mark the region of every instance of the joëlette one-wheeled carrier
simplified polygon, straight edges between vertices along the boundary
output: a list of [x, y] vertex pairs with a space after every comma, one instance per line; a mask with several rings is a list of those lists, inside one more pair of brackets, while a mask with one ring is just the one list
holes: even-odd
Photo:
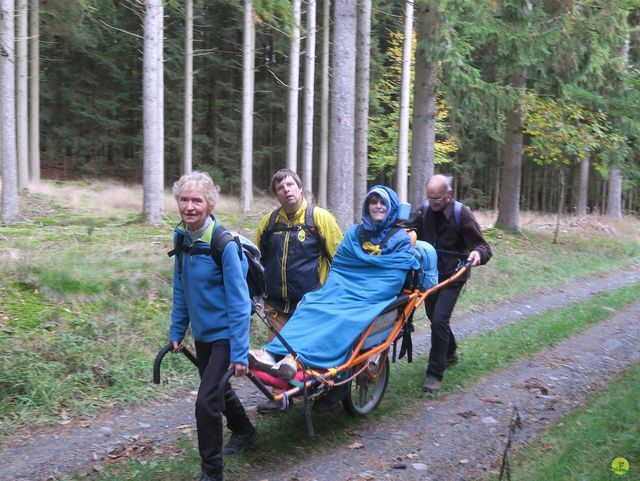
[[[462, 279], [472, 266], [468, 262], [463, 265], [449, 278], [424, 291], [417, 288], [414, 283], [408, 281], [396, 300], [386, 307], [381, 314], [376, 317], [355, 341], [352, 352], [347, 361], [330, 369], [317, 369], [312, 366], [302, 365], [292, 380], [288, 382], [273, 376], [267, 372], [254, 369], [250, 369], [247, 376], [260, 391], [269, 399], [280, 403], [281, 409], [285, 409], [292, 397], [303, 397], [309, 436], [314, 434], [310, 411], [311, 401], [337, 386], [348, 385], [346, 397], [343, 401], [344, 408], [353, 416], [364, 416], [373, 411], [380, 403], [385, 393], [390, 375], [389, 355], [391, 352], [391, 362], [395, 362], [397, 342], [402, 341], [398, 358], [402, 358], [406, 352], [408, 361], [411, 362], [411, 333], [413, 329], [412, 318], [416, 309], [422, 305], [426, 298], [446, 286]], [[163, 357], [173, 348], [170, 342], [157, 355], [154, 365], [154, 383], [160, 384], [160, 368]], [[260, 312], [255, 312], [280, 340], [294, 358], [297, 358], [296, 353]], [[224, 406], [223, 387], [235, 373], [230, 368], [221, 381], [219, 391], [219, 405]], [[183, 349], [183, 354], [197, 366], [197, 358], [187, 349]]]

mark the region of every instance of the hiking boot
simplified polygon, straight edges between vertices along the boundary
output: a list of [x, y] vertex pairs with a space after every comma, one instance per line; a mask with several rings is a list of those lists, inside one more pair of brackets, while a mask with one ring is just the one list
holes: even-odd
[[208, 473], [204, 471], [202, 471], [200, 476], [199, 481], [223, 481], [223, 474], [222, 472], [213, 474], [214, 473]]
[[203, 463], [202, 466], [202, 471], [200, 476], [199, 481], [223, 481], [223, 468], [222, 464], [218, 464], [214, 465]]
[[242, 434], [233, 432], [229, 441], [224, 447], [223, 450], [223, 455], [233, 455], [241, 453], [254, 444], [259, 437], [259, 434], [255, 428], [252, 426], [249, 432]]
[[249, 367], [253, 369], [257, 369], [263, 371], [267, 371], [273, 367], [276, 363], [275, 359], [272, 354], [267, 351], [263, 349], [257, 349], [255, 350], [250, 350], [248, 356], [249, 363]]
[[286, 381], [289, 381], [295, 377], [297, 370], [297, 364], [293, 357], [288, 355], [271, 367], [269, 373], [274, 376]]
[[[263, 403], [257, 405], [257, 412], [261, 414], [270, 414], [276, 412], [283, 411], [280, 406], [281, 406], [280, 402], [269, 400]], [[294, 403], [293, 398], [289, 398], [288, 403], [291, 407]]]
[[455, 365], [459, 362], [459, 357], [458, 355], [455, 351], [454, 353], [446, 358], [445, 365], [446, 368], [449, 368]]
[[442, 381], [437, 379], [433, 376], [428, 375], [424, 384], [423, 388], [424, 392], [429, 393], [436, 393], [441, 387]]

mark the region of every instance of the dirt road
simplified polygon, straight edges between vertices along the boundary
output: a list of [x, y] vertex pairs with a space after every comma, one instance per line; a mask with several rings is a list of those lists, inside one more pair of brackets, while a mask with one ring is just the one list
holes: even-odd
[[[470, 392], [459, 396], [449, 395], [438, 401], [430, 401], [411, 419], [394, 423], [394, 432], [362, 432], [366, 449], [348, 452], [349, 463], [337, 463], [344, 467], [332, 473], [325, 466], [316, 474], [310, 469], [300, 471], [306, 475], [297, 479], [337, 480], [344, 479], [474, 479], [473, 475], [492, 468], [498, 448], [504, 445], [504, 431], [513, 405], [522, 406], [521, 415], [527, 420], [538, 420], [519, 434], [518, 443], [525, 442], [542, 429], [552, 419], [572, 409], [601, 381], [608, 380], [601, 369], [620, 370], [635, 360], [640, 352], [639, 313], [640, 305], [634, 305], [611, 320], [564, 344], [558, 349], [524, 361], [493, 378], [485, 379]], [[180, 433], [180, 426], [193, 424], [193, 394], [187, 394], [167, 404], [155, 402], [138, 409], [104, 412], [84, 428], [73, 422], [69, 425], [28, 431], [6, 440], [0, 448], [0, 480], [41, 480], [60, 473], [86, 469], [118, 445], [142, 439], [165, 443], [173, 442]], [[585, 299], [596, 293], [640, 281], [640, 266], [623, 272], [615, 272], [605, 277], [580, 280], [481, 312], [466, 312], [454, 320], [454, 330], [460, 337], [493, 329], [543, 311]], [[249, 410], [264, 399], [251, 384], [240, 383], [238, 391]], [[523, 388], [528, 379], [539, 379], [552, 393], [550, 398], [536, 398], [536, 389]], [[419, 354], [428, 350], [430, 343], [427, 333], [417, 333], [414, 337], [414, 353]], [[256, 474], [255, 479], [290, 479], [295, 473]], [[623, 338], [616, 335], [622, 325], [634, 324], [635, 330]], [[457, 413], [464, 404], [476, 415], [463, 420]], [[463, 436], [478, 440], [477, 451], [466, 449], [469, 444]], [[503, 399], [502, 403], [485, 403], [481, 399], [497, 396]], [[444, 453], [448, 453], [448, 464], [435, 463]], [[593, 343], [593, 349], [575, 348], [581, 343]], [[338, 450], [331, 455], [337, 458], [346, 450]], [[435, 476], [436, 464], [445, 470]], [[374, 473], [362, 466], [377, 466]], [[464, 445], [465, 453], [456, 452]], [[608, 344], [597, 343], [605, 338]], [[425, 465], [430, 472], [422, 472]], [[251, 479], [247, 472], [243, 479]], [[598, 334], [597, 329], [606, 330]]]

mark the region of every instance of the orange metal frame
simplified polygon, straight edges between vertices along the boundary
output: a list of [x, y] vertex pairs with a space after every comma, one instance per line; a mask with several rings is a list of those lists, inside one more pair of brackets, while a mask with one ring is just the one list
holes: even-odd
[[[312, 386], [316, 378], [321, 377], [326, 380], [330, 380], [338, 374], [366, 361], [370, 357], [387, 350], [397, 337], [409, 317], [424, 301], [427, 297], [440, 289], [461, 279], [463, 275], [470, 269], [465, 265], [450, 277], [425, 291], [421, 292], [418, 290], [410, 291], [404, 291], [403, 294], [408, 294], [409, 298], [402, 312], [400, 313], [392, 330], [385, 341], [361, 353], [362, 347], [377, 323], [373, 322], [365, 331], [360, 338], [354, 349], [352, 354], [347, 361], [338, 367], [329, 369], [327, 372], [319, 372], [312, 369], [307, 369], [307, 373], [311, 376], [311, 379], [305, 382], [305, 389]], [[301, 392], [302, 387], [295, 387], [285, 392], [274, 395], [276, 401], [281, 401], [284, 394], [291, 396]]]

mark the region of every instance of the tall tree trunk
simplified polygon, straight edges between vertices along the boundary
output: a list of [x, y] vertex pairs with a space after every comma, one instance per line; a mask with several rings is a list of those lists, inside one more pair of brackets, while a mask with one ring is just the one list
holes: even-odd
[[356, 2], [349, 0], [336, 0], [334, 13], [335, 17], [334, 24], [332, 61], [333, 73], [333, 87], [331, 91], [331, 128], [329, 144], [329, 156], [332, 162], [331, 175], [329, 179], [328, 205], [336, 216], [339, 226], [344, 230], [354, 222], [353, 198], [354, 190], [354, 150], [355, 84], [357, 11]]
[[321, 115], [320, 138], [319, 172], [318, 189], [318, 204], [324, 207], [328, 206], [327, 197], [328, 169], [329, 133], [329, 68], [330, 46], [329, 38], [330, 36], [330, 0], [323, 0], [323, 21], [322, 44], [321, 75]]
[[29, 88], [30, 92], [29, 105], [29, 163], [30, 181], [39, 183], [41, 174], [40, 155], [39, 108], [39, 4], [39, 0], [31, 0], [29, 21], [30, 25], [30, 38], [29, 42], [30, 50], [30, 65]]
[[608, 194], [607, 201], [606, 216], [614, 218], [623, 218], [622, 207], [622, 177], [621, 172], [618, 166], [612, 165], [609, 171]]
[[408, 154], [409, 132], [410, 99], [411, 79], [411, 67], [413, 36], [413, 0], [407, 0], [405, 4], [404, 35], [402, 58], [400, 101], [398, 139], [397, 168], [397, 184], [396, 189], [400, 202], [407, 202], [408, 190]]
[[28, 4], [27, 0], [18, 0], [16, 14], [17, 27], [16, 34], [16, 130], [16, 140], [18, 171], [18, 189], [20, 190], [27, 186], [29, 179], [28, 140], [28, 105], [27, 101], [28, 93]]
[[316, 0], [308, 0], [306, 17], [307, 21], [307, 31], [305, 65], [304, 109], [302, 158], [303, 185], [306, 195], [309, 200], [313, 198], [313, 183], [312, 185], [313, 162], [314, 98], [315, 61], [316, 25]]
[[558, 239], [560, 228], [560, 221], [564, 203], [565, 195], [565, 182], [564, 169], [561, 167], [559, 170], [559, 178], [558, 176], [559, 184], [559, 198], [557, 210], [556, 225], [554, 235], [553, 243], [556, 244], [558, 243]]
[[501, 171], [500, 166], [501, 164], [498, 160], [498, 163], [495, 174], [495, 193], [493, 201], [493, 209], [496, 213], [497, 212], [499, 208], [500, 188], [500, 183]]
[[298, 100], [299, 94], [300, 30], [301, 8], [301, 0], [292, 0], [293, 14], [293, 22], [291, 31], [290, 54], [289, 86], [288, 109], [287, 132], [287, 147], [286, 151], [287, 159], [287, 168], [297, 171], [298, 127]]
[[418, 6], [416, 32], [417, 39], [415, 66], [413, 120], [412, 125], [411, 174], [409, 181], [409, 201], [414, 205], [421, 205], [424, 199], [426, 182], [434, 173], [435, 146], [436, 136], [436, 100], [437, 64], [432, 61], [428, 61], [424, 49], [424, 45], [434, 41], [436, 31], [438, 24], [437, 10], [433, 5], [421, 3]]
[[2, 53], [0, 57], [0, 103], [1, 133], [0, 137], [2, 168], [2, 223], [7, 224], [15, 223], [18, 219], [18, 182], [16, 140], [15, 70], [15, 54], [14, 47], [15, 43], [14, 8], [14, 0], [0, 0], [0, 49]]
[[243, 92], [242, 125], [242, 147], [240, 199], [242, 212], [246, 214], [251, 211], [253, 200], [253, 133], [255, 66], [255, 29], [253, 17], [253, 7], [252, 0], [244, 0], [244, 22], [243, 45]]
[[578, 198], [576, 215], [580, 216], [585, 216], [587, 213], [587, 203], [589, 179], [590, 155], [587, 151], [583, 156], [580, 163], [580, 170], [578, 192]]
[[371, 37], [371, 0], [360, 0], [358, 4], [358, 8], [356, 48], [356, 96], [355, 119], [355, 131], [354, 204], [354, 212], [358, 220], [360, 215], [360, 205], [367, 192], [368, 141], [369, 93]]
[[163, 111], [163, 91], [162, 87], [163, 67], [163, 11], [162, 0], [145, 0], [143, 71], [143, 91], [144, 101], [143, 105], [144, 157], [143, 180], [143, 211], [147, 224], [160, 224], [162, 217], [162, 212], [164, 199], [163, 194]]
[[[506, 112], [504, 159], [502, 171], [501, 188], [498, 217], [496, 224], [513, 232], [521, 232], [520, 217], [520, 191], [523, 144], [523, 103], [522, 98], [518, 98], [513, 107]], [[513, 75], [510, 84], [516, 88], [519, 92], [523, 92], [526, 84], [526, 72], [523, 70]]]
[[184, 133], [183, 140], [184, 144], [183, 151], [183, 166], [182, 170], [183, 174], [189, 174], [192, 170], [192, 137], [193, 117], [192, 113], [193, 95], [193, 0], [186, 0], [185, 5], [185, 48], [184, 97]]

